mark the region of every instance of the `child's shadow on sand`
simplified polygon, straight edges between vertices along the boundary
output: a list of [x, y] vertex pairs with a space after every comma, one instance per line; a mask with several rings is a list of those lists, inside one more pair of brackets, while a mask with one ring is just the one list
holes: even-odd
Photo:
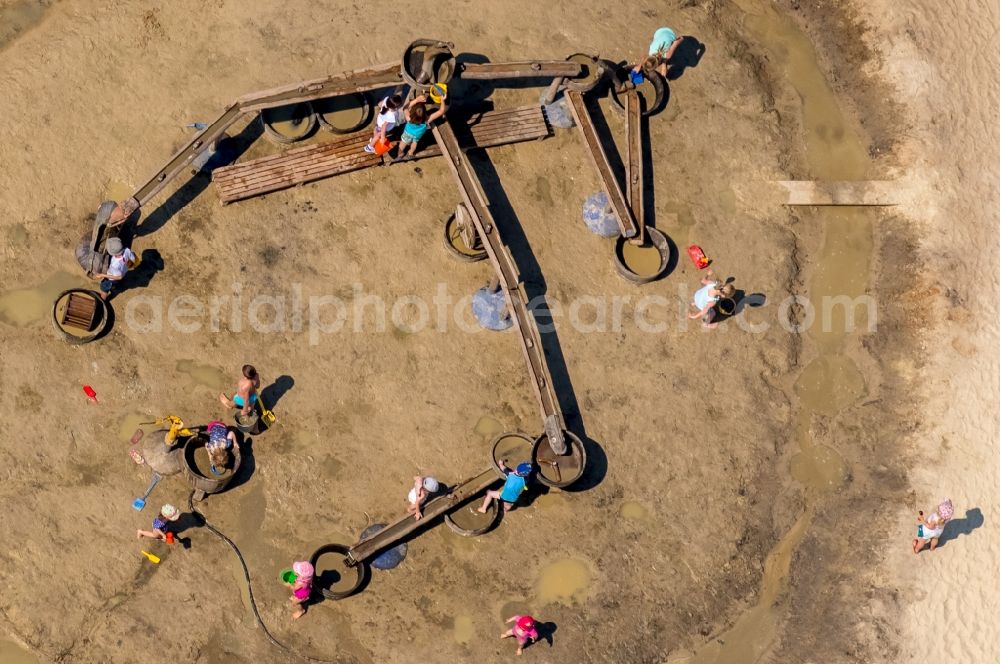
[[538, 634], [538, 638], [536, 642], [528, 645], [526, 649], [536, 643], [547, 642], [549, 648], [553, 647], [554, 643], [553, 637], [558, 628], [555, 622], [536, 622], [535, 628]]
[[977, 507], [967, 510], [964, 518], [954, 519], [948, 522], [945, 526], [944, 531], [939, 539], [937, 548], [940, 548], [948, 542], [959, 537], [961, 535], [969, 535], [974, 530], [980, 527], [984, 524], [984, 517], [980, 508]]

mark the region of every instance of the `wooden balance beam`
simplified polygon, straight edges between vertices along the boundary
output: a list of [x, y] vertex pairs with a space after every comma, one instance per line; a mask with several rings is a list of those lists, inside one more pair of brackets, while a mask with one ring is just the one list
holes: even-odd
[[351, 565], [361, 562], [394, 545], [415, 530], [431, 523], [435, 519], [452, 511], [500, 481], [500, 477], [492, 467], [457, 485], [452, 492], [430, 499], [422, 508], [423, 518], [417, 521], [412, 514], [407, 514], [356, 544], [348, 551], [348, 558]]
[[[226, 204], [349, 172], [379, 165], [383, 162], [381, 157], [365, 152], [364, 148], [371, 136], [371, 130], [367, 129], [320, 144], [294, 148], [279, 154], [215, 169], [213, 178], [221, 203]], [[490, 147], [545, 138], [551, 134], [542, 109], [538, 104], [516, 108], [490, 111], [473, 115], [467, 119], [456, 121], [460, 144], [463, 150]], [[438, 156], [442, 153], [437, 145], [431, 144], [419, 149], [415, 159]]]

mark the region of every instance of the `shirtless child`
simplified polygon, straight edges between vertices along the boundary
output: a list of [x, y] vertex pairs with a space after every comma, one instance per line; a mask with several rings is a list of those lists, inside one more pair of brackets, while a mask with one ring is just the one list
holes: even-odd
[[258, 399], [257, 393], [260, 388], [260, 378], [255, 368], [251, 365], [247, 364], [242, 367], [242, 376], [237, 385], [237, 390], [232, 399], [229, 399], [224, 393], [220, 393], [219, 398], [220, 402], [230, 408], [239, 408], [243, 416], [247, 416], [255, 405]]

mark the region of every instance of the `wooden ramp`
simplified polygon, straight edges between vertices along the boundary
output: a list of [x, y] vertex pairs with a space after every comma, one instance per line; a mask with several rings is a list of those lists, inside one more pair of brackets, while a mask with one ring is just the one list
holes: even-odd
[[[366, 129], [325, 143], [295, 148], [279, 154], [216, 169], [212, 174], [220, 200], [225, 204], [381, 164], [382, 158], [364, 151], [364, 146], [370, 138], [372, 130]], [[454, 125], [462, 150], [484, 148], [549, 137], [550, 132], [541, 107], [537, 104], [512, 109], [496, 110], [476, 114], [465, 120], [456, 120]], [[439, 156], [442, 151], [433, 143], [421, 148], [415, 158]]]

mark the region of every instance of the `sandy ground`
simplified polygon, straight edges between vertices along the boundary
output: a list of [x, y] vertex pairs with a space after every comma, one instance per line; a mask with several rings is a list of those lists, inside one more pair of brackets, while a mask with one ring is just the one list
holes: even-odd
[[[912, 497], [898, 513], [899, 535], [885, 563], [899, 589], [898, 605], [902, 613], [900, 661], [987, 662], [1000, 660], [1000, 632], [994, 619], [1000, 600], [1000, 581], [996, 573], [1000, 541], [993, 521], [997, 506], [996, 488], [1000, 474], [994, 448], [998, 428], [993, 406], [997, 399], [997, 302], [1000, 290], [995, 267], [1000, 256], [1000, 240], [992, 229], [993, 205], [1000, 181], [993, 165], [1000, 153], [1000, 135], [993, 119], [1000, 94], [996, 4], [959, 8], [915, 0], [905, 8], [880, 2], [862, 4], [865, 21], [880, 27], [868, 37], [883, 55], [879, 73], [896, 84], [899, 100], [907, 106], [909, 120], [900, 154], [911, 164], [906, 170], [917, 186], [905, 213], [922, 231], [920, 253], [928, 268], [918, 281], [933, 322], [924, 331], [921, 355], [908, 367], [926, 406], [909, 441], [916, 447], [911, 472]], [[931, 510], [946, 495], [954, 500], [957, 518], [947, 528], [942, 549], [915, 558], [907, 548], [915, 509]]]
[[[182, 143], [185, 123], [207, 119], [244, 92], [398, 58], [404, 45], [420, 35], [452, 39], [459, 50], [504, 59], [557, 56], [588, 49], [616, 58], [643, 48], [652, 29], [666, 22], [706, 44], [706, 56], [672, 83], [669, 108], [651, 122], [656, 222], [680, 247], [697, 240], [740, 286], [777, 302], [813, 284], [826, 233], [790, 211], [737, 196], [734, 183], [810, 176], [800, 100], [785, 81], [778, 56], [746, 30], [739, 7], [710, 1], [616, 8], [575, 3], [458, 3], [446, 26], [422, 4], [359, 8], [342, 3], [175, 3], [156, 9], [113, 3], [0, 1], [0, 115], [0, 250], [0, 407], [12, 415], [0, 445], [3, 466], [0, 565], [0, 655], [13, 661], [284, 661], [255, 627], [233, 555], [204, 529], [188, 528], [188, 549], [154, 547], [164, 560], [155, 568], [140, 558], [133, 534], [161, 501], [185, 504], [188, 488], [177, 476], [163, 481], [141, 516], [128, 507], [149, 480], [124, 454], [137, 421], [174, 412], [195, 424], [222, 414], [215, 397], [247, 360], [264, 373], [280, 424], [244, 446], [254, 473], [202, 508], [245, 552], [265, 620], [279, 638], [310, 654], [354, 662], [506, 660], [514, 647], [494, 640], [508, 614], [528, 609], [555, 629], [551, 641], [524, 653], [537, 661], [658, 662], [714, 656], [716, 644], [763, 598], [769, 619], [762, 649], [708, 661], [891, 661], [940, 648], [941, 661], [987, 661], [992, 641], [955, 607], [996, 601], [982, 584], [932, 582], [936, 575], [970, 576], [990, 570], [988, 525], [915, 562], [907, 557], [910, 512], [950, 492], [959, 508], [986, 511], [987, 452], [970, 452], [973, 418], [932, 418], [942, 393], [995, 383], [979, 353], [989, 330], [972, 311], [992, 304], [971, 285], [990, 272], [953, 245], [956, 227], [987, 252], [972, 230], [977, 210], [955, 206], [954, 187], [972, 171], [916, 152], [924, 139], [941, 141], [921, 94], [945, 76], [928, 65], [907, 69], [909, 30], [935, 24], [917, 11], [879, 21], [887, 30], [855, 31], [857, 17], [809, 4], [796, 15], [872, 159], [870, 177], [910, 177], [920, 202], [879, 216], [863, 288], [900, 305], [880, 311], [879, 332], [843, 346], [863, 377], [861, 397], [810, 424], [812, 434], [844, 458], [848, 479], [833, 492], [805, 488], [788, 472], [796, 453], [797, 378], [817, 343], [780, 330], [776, 305], [744, 311], [746, 321], [773, 323], [768, 333], [750, 335], [731, 323], [710, 334], [679, 326], [676, 316], [698, 278], [685, 258], [665, 281], [638, 290], [613, 274], [610, 244], [584, 232], [579, 205], [598, 186], [574, 133], [562, 131], [547, 141], [497, 149], [475, 162], [530, 291], [568, 303], [581, 296], [628, 297], [620, 330], [590, 331], [598, 315], [585, 307], [545, 340], [571, 428], [587, 437], [592, 465], [576, 490], [538, 495], [487, 537], [467, 541], [439, 525], [413, 540], [404, 566], [375, 576], [364, 593], [340, 603], [325, 602], [291, 625], [277, 572], [326, 542], [352, 542], [371, 516], [384, 522], [400, 512], [410, 476], [427, 471], [451, 482], [481, 470], [496, 431], [541, 429], [513, 337], [376, 324], [366, 312], [362, 334], [345, 329], [311, 344], [306, 330], [142, 330], [151, 310], [128, 304], [225, 295], [333, 295], [356, 307], [365, 295], [432, 298], [443, 283], [456, 301], [488, 280], [487, 266], [457, 264], [440, 247], [440, 224], [454, 202], [454, 187], [441, 161], [354, 174], [222, 208], [204, 177], [172, 187], [147, 208], [133, 247], [144, 255], [146, 283], [116, 297], [117, 328], [100, 342], [73, 349], [55, 338], [45, 316], [57, 290], [81, 281], [71, 252], [102, 197], [126, 195]], [[670, 322], [660, 333], [643, 332], [633, 319], [641, 293], [667, 298], [651, 319]], [[951, 122], [968, 122], [968, 145], [978, 145], [976, 121], [955, 93]], [[498, 90], [497, 106], [534, 101], [536, 90]], [[799, 543], [769, 564], [805, 513], [811, 516]], [[920, 440], [935, 448], [915, 455], [912, 494], [905, 481], [909, 447]], [[925, 377], [974, 374], [980, 381], [942, 385]], [[919, 339], [937, 328], [947, 330], [948, 345]], [[87, 404], [82, 383], [96, 387], [101, 405]], [[929, 624], [948, 633], [927, 646]], [[609, 129], [621, 134], [621, 119], [608, 111]], [[898, 127], [896, 97], [910, 115]], [[931, 422], [962, 422], [939, 431]]]

